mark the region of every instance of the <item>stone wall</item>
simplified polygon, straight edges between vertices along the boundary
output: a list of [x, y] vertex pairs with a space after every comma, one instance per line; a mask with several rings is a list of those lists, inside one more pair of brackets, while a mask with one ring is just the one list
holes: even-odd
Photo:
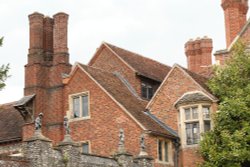
[[0, 154], [6, 154], [18, 152], [20, 151], [22, 147], [22, 143], [20, 142], [16, 142], [18, 143], [13, 143], [2, 145], [0, 145]]
[[22, 144], [21, 150], [18, 155], [12, 156], [14, 155], [0, 155], [0, 166], [3, 167], [153, 167], [152, 158], [146, 155], [140, 155], [135, 158], [124, 150], [119, 152], [119, 148], [116, 154], [112, 157], [105, 157], [96, 155], [88, 154], [81, 153], [80, 149], [80, 145], [76, 143], [71, 140], [70, 136], [65, 137], [66, 140], [60, 143], [55, 147], [52, 146], [52, 141], [43, 136], [41, 133], [35, 133], [35, 135], [27, 140]]

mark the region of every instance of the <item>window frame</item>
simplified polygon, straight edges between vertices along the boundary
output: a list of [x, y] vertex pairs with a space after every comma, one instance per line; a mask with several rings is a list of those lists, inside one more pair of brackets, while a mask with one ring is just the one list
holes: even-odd
[[[74, 121], [83, 120], [90, 119], [91, 117], [90, 112], [91, 114], [90, 109], [90, 92], [88, 91], [84, 91], [86, 92], [83, 92], [72, 94], [69, 95], [69, 108], [68, 115], [70, 119], [68, 120], [70, 121]], [[73, 106], [74, 108], [73, 99], [77, 97], [78, 97], [79, 97], [79, 99], [80, 103], [79, 103], [80, 116], [75, 118], [74, 115]], [[88, 116], [82, 116], [83, 114], [83, 109], [82, 111], [83, 106], [82, 101], [82, 96], [87, 96], [88, 102]]]
[[[164, 139], [162, 138], [158, 138], [157, 141], [157, 154], [156, 163], [159, 163], [171, 165], [173, 164], [172, 153], [172, 142], [169, 140]], [[162, 160], [160, 160], [159, 149], [159, 142], [163, 143], [161, 144]], [[168, 157], [167, 155], [168, 159], [167, 162], [165, 158], [166, 154], [165, 149], [166, 143], [167, 145], [168, 151], [167, 149]]]
[[[210, 129], [214, 128], [213, 127], [212, 119], [211, 118], [212, 108], [212, 104], [210, 103], [195, 103], [197, 104], [192, 104], [180, 106], [179, 109], [179, 129], [179, 134], [181, 138], [181, 143], [183, 147], [183, 148], [188, 147], [196, 147], [199, 145], [199, 141], [203, 139], [202, 138], [201, 134], [205, 132], [205, 121], [210, 121]], [[189, 144], [187, 143], [187, 139], [186, 124], [192, 123], [196, 123], [194, 122], [198, 122], [199, 128], [199, 138], [197, 143]], [[193, 108], [196, 107], [198, 108], [198, 118], [196, 119], [192, 119], [186, 120], [185, 110], [189, 108]], [[203, 107], [205, 107], [209, 108], [210, 113], [210, 118], [208, 118], [204, 119], [203, 111]], [[190, 117], [192, 117], [191, 115]]]
[[[155, 91], [154, 93], [154, 89], [152, 85], [148, 83], [144, 82], [141, 82], [141, 97], [144, 99], [150, 100], [154, 95]], [[143, 96], [143, 88], [146, 89], [146, 97]], [[150, 88], [152, 92], [152, 96], [150, 98], [149, 96], [150, 92], [149, 94], [149, 90]]]
[[[91, 154], [91, 144], [90, 140], [84, 140], [86, 141], [82, 141], [80, 142], [81, 146], [81, 153], [84, 154]], [[85, 144], [88, 143], [88, 153], [83, 152], [83, 144]]]

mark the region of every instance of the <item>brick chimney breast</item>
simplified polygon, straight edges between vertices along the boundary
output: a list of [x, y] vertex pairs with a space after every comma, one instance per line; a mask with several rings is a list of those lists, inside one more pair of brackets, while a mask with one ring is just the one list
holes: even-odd
[[225, 23], [226, 35], [226, 39], [227, 47], [229, 47], [229, 46], [237, 35], [241, 30], [246, 23], [247, 19], [248, 4], [248, 0], [222, 0], [221, 3], [222, 1], [221, 5], [224, 11]]

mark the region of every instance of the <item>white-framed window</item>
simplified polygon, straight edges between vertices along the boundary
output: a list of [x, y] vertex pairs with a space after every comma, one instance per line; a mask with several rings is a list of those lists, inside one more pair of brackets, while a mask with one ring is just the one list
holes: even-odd
[[168, 164], [172, 164], [173, 162], [172, 157], [171, 159], [172, 155], [172, 151], [171, 153], [172, 146], [170, 141], [169, 140], [165, 140], [165, 139], [160, 138], [158, 139], [157, 140], [157, 162], [162, 163]]
[[180, 115], [179, 119], [180, 123], [180, 128], [182, 143], [183, 146], [190, 146], [197, 145], [201, 139], [201, 133], [203, 133], [210, 130], [211, 128], [211, 106], [208, 104], [196, 104], [198, 105], [193, 105], [181, 106], [179, 112], [180, 110]]
[[141, 86], [141, 94], [143, 98], [147, 99], [151, 99], [153, 96], [153, 92], [154, 94], [153, 89], [153, 88], [150, 84], [144, 83], [142, 83]]
[[88, 141], [84, 141], [82, 142], [81, 143], [81, 149], [82, 153], [88, 154], [89, 152], [90, 154], [90, 142]]
[[70, 95], [70, 114], [71, 119], [80, 118], [88, 118], [90, 117], [89, 108], [89, 92], [82, 92], [84, 93], [73, 94], [75, 95]]

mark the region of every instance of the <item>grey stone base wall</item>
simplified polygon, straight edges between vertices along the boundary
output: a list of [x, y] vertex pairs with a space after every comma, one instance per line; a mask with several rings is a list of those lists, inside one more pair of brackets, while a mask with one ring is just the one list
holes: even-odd
[[22, 148], [22, 143], [20, 142], [16, 143], [13, 143], [4, 145], [0, 145], [0, 154], [7, 154], [16, 152], [20, 152], [20, 151]]
[[43, 136], [39, 135], [31, 138], [20, 145], [16, 145], [12, 147], [8, 147], [2, 148], [2, 153], [5, 148], [8, 150], [14, 150], [16, 149], [21, 150], [19, 154], [14, 157], [8, 156], [0, 156], [0, 166], [3, 167], [153, 167], [153, 159], [147, 156], [146, 157], [140, 156], [134, 158], [131, 154], [124, 152], [120, 152], [116, 154], [113, 158], [81, 153], [80, 146], [73, 142], [74, 141], [60, 143], [57, 147], [53, 147], [51, 141]]

